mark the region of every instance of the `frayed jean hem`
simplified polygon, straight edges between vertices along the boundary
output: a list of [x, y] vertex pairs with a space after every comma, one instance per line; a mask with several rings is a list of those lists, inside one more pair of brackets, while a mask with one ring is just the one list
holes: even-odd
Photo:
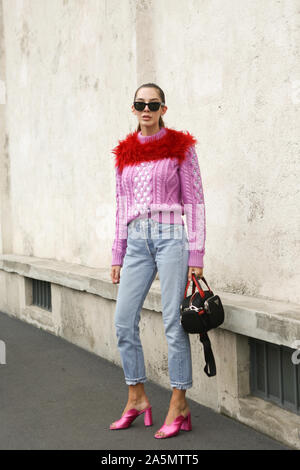
[[142, 378], [133, 379], [129, 379], [125, 378], [125, 381], [127, 385], [135, 385], [139, 383], [145, 383], [147, 379], [146, 377], [142, 377]]
[[187, 389], [192, 388], [193, 383], [191, 382], [185, 384], [179, 383], [171, 383], [171, 387], [176, 388], [182, 390], [183, 390]]

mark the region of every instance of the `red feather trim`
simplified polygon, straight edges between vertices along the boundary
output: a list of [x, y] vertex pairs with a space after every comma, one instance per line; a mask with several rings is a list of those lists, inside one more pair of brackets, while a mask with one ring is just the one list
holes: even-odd
[[143, 161], [148, 161], [166, 158], [178, 158], [179, 165], [185, 158], [185, 154], [189, 146], [196, 144], [198, 140], [188, 132], [179, 131], [166, 127], [167, 133], [159, 139], [144, 143], [141, 143], [138, 139], [138, 130], [127, 135], [125, 139], [119, 140], [119, 144], [111, 152], [115, 154], [115, 167], [119, 167], [121, 172], [126, 165], [133, 165]]

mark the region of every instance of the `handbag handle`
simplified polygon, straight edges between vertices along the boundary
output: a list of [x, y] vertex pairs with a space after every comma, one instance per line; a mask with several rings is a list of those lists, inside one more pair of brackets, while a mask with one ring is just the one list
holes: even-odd
[[[200, 279], [205, 283], [209, 291], [213, 294], [213, 293], [210, 288], [204, 276], [203, 275]], [[198, 284], [197, 280], [196, 278], [194, 274], [194, 272], [192, 275], [194, 283], [193, 281], [193, 293], [195, 289], [195, 282], [197, 286]], [[199, 290], [199, 287], [198, 288]]]
[[[193, 286], [192, 291], [192, 295], [194, 294], [196, 286], [197, 286], [199, 292], [201, 297], [204, 298], [205, 296], [205, 294], [197, 280], [193, 272], [192, 274]], [[186, 298], [186, 296], [190, 282], [190, 280], [189, 281], [188, 279], [187, 284], [185, 289], [184, 298]], [[210, 292], [212, 292], [203, 275], [200, 279], [205, 283], [208, 288]]]

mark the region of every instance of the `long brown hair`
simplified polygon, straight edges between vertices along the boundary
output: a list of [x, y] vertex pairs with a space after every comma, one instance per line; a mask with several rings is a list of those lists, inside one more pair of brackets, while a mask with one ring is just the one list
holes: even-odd
[[[148, 83], [141, 85], [136, 91], [134, 96], [134, 100], [132, 101], [135, 101], [136, 97], [137, 94], [140, 89], [144, 87], [155, 88], [158, 90], [159, 95], [162, 102], [166, 104], [165, 97], [165, 95], [162, 89], [157, 85], [153, 83]], [[160, 116], [159, 121], [159, 126], [160, 128], [165, 127], [165, 124], [162, 118], [162, 116]], [[136, 130], [137, 131], [141, 131], [140, 122]]]

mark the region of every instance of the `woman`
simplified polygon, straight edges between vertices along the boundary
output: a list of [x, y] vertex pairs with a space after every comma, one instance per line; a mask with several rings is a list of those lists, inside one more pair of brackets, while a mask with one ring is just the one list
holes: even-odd
[[[139, 122], [137, 130], [126, 137], [113, 151], [116, 156], [116, 234], [112, 249], [111, 279], [113, 283], [120, 283], [118, 291], [115, 316], [115, 326], [126, 383], [129, 387], [128, 400], [120, 419], [110, 425], [110, 429], [123, 429], [128, 427], [137, 416], [144, 413], [144, 425], [152, 425], [152, 409], [144, 388], [146, 378], [143, 351], [139, 335], [140, 312], [145, 298], [158, 271], [161, 286], [163, 323], [168, 344], [168, 361], [170, 381], [173, 391], [168, 411], [163, 425], [155, 434], [155, 438], [166, 438], [178, 434], [180, 429], [191, 430], [191, 414], [185, 395], [187, 389], [192, 387], [192, 363], [189, 336], [180, 325], [180, 307], [187, 281], [193, 272], [199, 279], [203, 274], [203, 261], [206, 233], [204, 199], [199, 165], [195, 149], [196, 140], [192, 135], [165, 127], [162, 117], [167, 111], [164, 93], [156, 84], [150, 83], [139, 86], [135, 94], [132, 110]], [[187, 216], [188, 240], [182, 217], [183, 213]]]

